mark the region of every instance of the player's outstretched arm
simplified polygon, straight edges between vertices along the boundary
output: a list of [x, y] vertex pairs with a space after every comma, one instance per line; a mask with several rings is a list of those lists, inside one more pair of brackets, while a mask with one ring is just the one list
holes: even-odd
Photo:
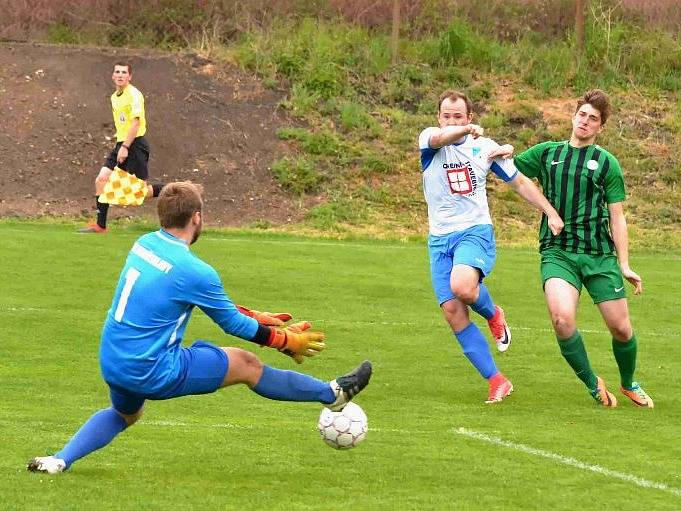
[[429, 146], [434, 149], [437, 149], [444, 146], [452, 144], [466, 135], [470, 134], [474, 138], [478, 138], [484, 134], [484, 130], [481, 126], [473, 124], [468, 124], [463, 126], [445, 126], [431, 136], [429, 140]]
[[561, 233], [565, 224], [556, 210], [549, 202], [538, 187], [526, 176], [519, 172], [516, 176], [510, 183], [519, 195], [520, 195], [528, 202], [547, 214], [548, 226], [555, 237]]
[[491, 151], [487, 156], [488, 160], [492, 160], [495, 158], [500, 158], [507, 159], [513, 157], [514, 151], [514, 146], [510, 144], [505, 144], [500, 146], [499, 146]]
[[262, 312], [255, 310], [249, 309], [240, 305], [236, 305], [239, 312], [256, 320], [259, 324], [267, 326], [284, 326], [286, 322], [290, 321], [293, 316], [289, 313], [278, 313]]

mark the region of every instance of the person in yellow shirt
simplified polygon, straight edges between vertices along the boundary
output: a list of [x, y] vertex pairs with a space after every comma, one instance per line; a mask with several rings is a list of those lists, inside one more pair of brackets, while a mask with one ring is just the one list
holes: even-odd
[[[146, 132], [146, 123], [144, 103], [144, 97], [140, 91], [130, 83], [132, 76], [132, 69], [129, 63], [116, 62], [113, 67], [112, 80], [117, 90], [111, 95], [112, 110], [116, 131], [116, 144], [97, 176], [95, 182], [97, 217], [96, 221], [78, 231], [82, 233], [107, 233], [106, 224], [109, 204], [99, 202], [99, 196], [103, 193], [104, 187], [116, 166], [146, 181], [148, 177], [149, 144], [144, 136]], [[158, 196], [163, 184], [148, 185], [148, 196]]]

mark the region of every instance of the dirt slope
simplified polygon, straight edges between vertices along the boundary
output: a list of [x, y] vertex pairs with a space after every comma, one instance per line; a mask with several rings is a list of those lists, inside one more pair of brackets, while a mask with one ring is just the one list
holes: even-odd
[[[133, 82], [145, 95], [148, 126], [147, 136], [151, 147], [150, 173], [152, 182], [190, 179], [204, 184], [209, 223], [226, 225], [243, 225], [259, 218], [276, 223], [294, 220], [298, 210], [278, 187], [268, 166], [287, 149], [275, 136], [276, 129], [290, 123], [277, 105], [281, 98], [278, 94], [264, 89], [258, 81], [234, 69], [223, 70], [196, 56], [179, 56], [153, 52], [11, 43], [1, 43], [0, 48], [0, 109], [3, 121], [0, 130], [0, 216], [30, 216], [49, 215], [73, 217], [92, 214], [94, 209], [93, 180], [113, 145], [114, 130], [109, 98], [114, 88], [110, 79], [113, 62], [120, 59], [129, 60], [133, 66]], [[110, 218], [155, 215], [152, 200], [140, 208], [112, 208]]]

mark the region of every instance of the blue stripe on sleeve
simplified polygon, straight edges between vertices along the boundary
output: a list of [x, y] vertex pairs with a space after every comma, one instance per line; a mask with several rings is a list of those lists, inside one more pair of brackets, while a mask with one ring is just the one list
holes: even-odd
[[421, 149], [421, 161], [422, 171], [426, 170], [432, 161], [434, 157], [437, 152], [437, 149], [427, 148], [423, 148], [425, 149]]
[[510, 176], [506, 174], [502, 167], [495, 161], [493, 161], [490, 167], [493, 173], [499, 177], [505, 182], [509, 182], [513, 180], [516, 176], [518, 172], [517, 168], [514, 173]]

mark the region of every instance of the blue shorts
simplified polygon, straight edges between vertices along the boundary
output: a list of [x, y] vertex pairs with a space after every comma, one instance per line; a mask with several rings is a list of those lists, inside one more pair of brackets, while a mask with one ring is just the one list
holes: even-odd
[[479, 270], [481, 274], [481, 280], [491, 272], [496, 260], [496, 245], [492, 225], [487, 224], [472, 227], [462, 231], [440, 236], [429, 235], [428, 240], [432, 285], [439, 304], [455, 298], [451, 288], [450, 277], [453, 266], [459, 264], [470, 266]]
[[196, 341], [190, 348], [181, 348], [181, 368], [179, 377], [165, 388], [153, 394], [140, 394], [131, 392], [121, 387], [109, 383], [111, 401], [114, 408], [121, 413], [128, 415], [133, 414], [141, 409], [146, 399], [157, 400], [162, 400], [189, 395], [212, 393], [219, 389], [227, 373], [229, 362], [227, 355], [222, 349], [210, 343], [203, 341]]

